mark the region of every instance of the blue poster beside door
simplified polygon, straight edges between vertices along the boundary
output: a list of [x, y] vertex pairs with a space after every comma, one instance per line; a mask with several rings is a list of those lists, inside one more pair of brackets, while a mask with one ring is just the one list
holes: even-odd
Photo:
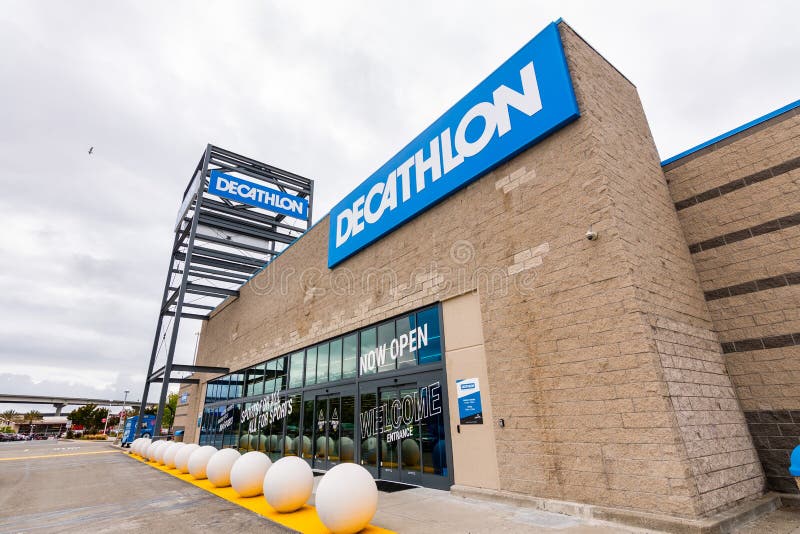
[[456, 380], [459, 415], [460, 424], [464, 425], [473, 424], [483, 424], [483, 417], [479, 383], [478, 378]]

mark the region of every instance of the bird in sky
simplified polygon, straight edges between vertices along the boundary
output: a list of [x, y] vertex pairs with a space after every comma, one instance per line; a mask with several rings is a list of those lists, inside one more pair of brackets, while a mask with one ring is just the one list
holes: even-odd
[[89, 152], [87, 153], [91, 155], [93, 152], [93, 147], [94, 149], [93, 145], [88, 151]]

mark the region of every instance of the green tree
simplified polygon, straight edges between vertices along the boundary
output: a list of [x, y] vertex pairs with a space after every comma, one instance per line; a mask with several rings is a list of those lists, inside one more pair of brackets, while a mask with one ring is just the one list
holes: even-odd
[[0, 418], [10, 424], [16, 421], [19, 415], [13, 409], [9, 409], [0, 414]]
[[162, 419], [162, 427], [166, 427], [171, 428], [174, 422], [174, 418], [177, 406], [179, 395], [176, 393], [171, 393], [168, 396], [167, 404], [166, 402], [164, 412]]
[[24, 415], [24, 420], [29, 422], [29, 424], [34, 422], [35, 421], [41, 421], [43, 417], [41, 413], [39, 411], [35, 410], [31, 410]]
[[25, 414], [23, 419], [29, 423], [30, 427], [30, 433], [33, 433], [33, 425], [34, 421], [41, 421], [43, 417], [39, 411], [35, 410], [31, 410]]
[[[156, 415], [157, 411], [157, 405], [150, 405], [145, 407], [145, 415]], [[135, 416], [139, 414], [139, 405], [135, 405], [130, 409], [128, 411], [128, 417]]]
[[80, 425], [84, 427], [86, 433], [96, 433], [103, 428], [104, 424], [101, 420], [109, 415], [107, 408], [100, 408], [93, 404], [88, 404], [72, 411], [67, 417], [74, 425]]

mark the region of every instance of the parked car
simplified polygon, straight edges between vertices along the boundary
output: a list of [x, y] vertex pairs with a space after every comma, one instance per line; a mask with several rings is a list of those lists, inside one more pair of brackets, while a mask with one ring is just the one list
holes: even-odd
[[15, 439], [15, 434], [7, 433], [0, 433], [0, 442], [10, 441], [14, 441]]

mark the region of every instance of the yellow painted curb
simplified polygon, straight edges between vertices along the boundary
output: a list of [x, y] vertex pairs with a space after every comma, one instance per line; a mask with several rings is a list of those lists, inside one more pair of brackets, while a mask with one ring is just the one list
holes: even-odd
[[[163, 465], [158, 465], [135, 455], [128, 455], [152, 467], [209, 492], [219, 497], [260, 515], [272, 521], [305, 534], [330, 534], [331, 532], [321, 521], [314, 506], [305, 505], [297, 511], [290, 513], [280, 513], [276, 511], [268, 504], [263, 495], [249, 498], [240, 497], [232, 487], [217, 488], [207, 480], [197, 480], [189, 474], [182, 474], [176, 469], [170, 469]], [[371, 525], [368, 525], [360, 534], [395, 534], [395, 532]]]

